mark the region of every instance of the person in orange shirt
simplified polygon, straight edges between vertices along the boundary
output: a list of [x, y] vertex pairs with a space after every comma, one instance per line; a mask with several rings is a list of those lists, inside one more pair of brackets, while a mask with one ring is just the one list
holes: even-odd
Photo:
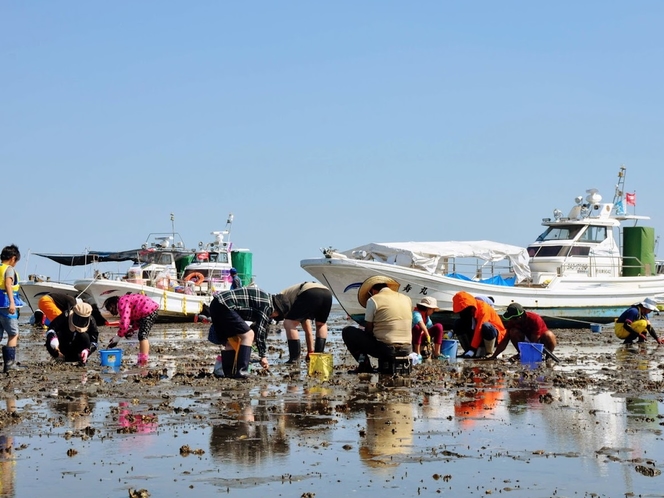
[[506, 331], [502, 321], [495, 309], [485, 302], [477, 299], [467, 292], [461, 291], [453, 296], [453, 312], [459, 314], [459, 318], [455, 322], [453, 328], [454, 333], [464, 351], [463, 358], [483, 357], [491, 355], [497, 342], [500, 343], [504, 338]]

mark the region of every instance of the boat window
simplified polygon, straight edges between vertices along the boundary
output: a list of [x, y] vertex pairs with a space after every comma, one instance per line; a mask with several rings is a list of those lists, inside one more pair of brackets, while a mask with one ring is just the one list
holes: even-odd
[[590, 247], [575, 246], [571, 248], [570, 255], [571, 256], [588, 256], [590, 252]]
[[564, 256], [567, 249], [565, 246], [548, 246], [534, 247], [532, 246], [528, 248], [528, 253], [530, 257], [551, 257]]
[[210, 253], [209, 256], [209, 260], [212, 262], [228, 263], [228, 253]]
[[543, 233], [537, 238], [537, 241], [558, 240], [571, 240], [575, 238], [579, 232], [582, 227], [570, 225], [571, 226], [550, 227]]
[[607, 237], [607, 227], [599, 226], [588, 226], [584, 233], [583, 233], [579, 239], [579, 241], [590, 242], [600, 242], [604, 241]]

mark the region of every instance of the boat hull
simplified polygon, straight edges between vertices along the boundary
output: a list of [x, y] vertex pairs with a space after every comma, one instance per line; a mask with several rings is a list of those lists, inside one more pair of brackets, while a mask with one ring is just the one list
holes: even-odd
[[200, 296], [200, 295], [185, 294], [146, 285], [137, 284], [124, 281], [99, 279], [85, 279], [74, 282], [74, 287], [79, 291], [88, 294], [97, 303], [103, 316], [108, 320], [115, 319], [103, 307], [104, 301], [113, 296], [120, 296], [130, 293], [141, 293], [151, 298], [159, 304], [159, 321], [190, 321], [203, 310], [203, 305], [208, 305], [211, 299], [211, 295]]
[[400, 292], [409, 296], [415, 305], [423, 296], [435, 297], [441, 310], [438, 318], [447, 323], [453, 319], [452, 298], [458, 291], [465, 291], [473, 295], [486, 295], [494, 297], [496, 309], [503, 309], [513, 302], [518, 302], [527, 309], [538, 313], [552, 326], [579, 327], [594, 323], [610, 323], [631, 305], [648, 297], [654, 297], [660, 302], [664, 297], [664, 275], [645, 277], [623, 277], [600, 279], [561, 277], [555, 278], [546, 286], [501, 286], [431, 274], [420, 270], [380, 262], [349, 259], [318, 258], [301, 260], [301, 267], [332, 291], [335, 297], [347, 314], [357, 321], [363, 321], [364, 310], [357, 301], [357, 291], [365, 279], [374, 275], [381, 275], [392, 278], [400, 283]]
[[90, 296], [84, 293], [83, 296], [73, 285], [64, 283], [54, 282], [43, 282], [28, 281], [20, 283], [20, 288], [22, 296], [30, 309], [34, 313], [38, 308], [38, 301], [44, 296], [51, 293], [59, 293], [69, 295], [76, 298], [80, 297], [85, 301], [94, 304]]

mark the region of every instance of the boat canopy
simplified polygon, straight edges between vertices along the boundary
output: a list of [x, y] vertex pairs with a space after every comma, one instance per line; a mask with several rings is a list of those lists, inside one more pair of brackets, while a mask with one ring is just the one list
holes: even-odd
[[531, 274], [528, 263], [529, 259], [528, 253], [526, 248], [486, 240], [476, 241], [416, 242], [372, 243], [341, 252], [346, 258], [377, 261], [421, 269], [433, 274], [437, 271], [441, 258], [478, 258], [488, 262], [496, 262], [508, 259], [518, 282], [528, 279]]
[[54, 254], [34, 253], [38, 256], [44, 257], [64, 266], [83, 266], [97, 263], [129, 261], [138, 262], [139, 258], [139, 253], [144, 249], [134, 249], [130, 250], [116, 252], [100, 251], [90, 251], [83, 254]]

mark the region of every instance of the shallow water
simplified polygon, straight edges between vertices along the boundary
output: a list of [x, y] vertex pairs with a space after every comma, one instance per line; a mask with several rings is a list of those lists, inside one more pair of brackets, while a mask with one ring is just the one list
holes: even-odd
[[[566, 359], [560, 364], [545, 364], [533, 371], [506, 362], [495, 378], [487, 380], [477, 362], [459, 360], [439, 366], [428, 383], [419, 382], [415, 389], [409, 379], [370, 375], [356, 377], [338, 372], [329, 383], [308, 378], [304, 370], [293, 376], [275, 368], [275, 374], [249, 384], [227, 379], [218, 380], [218, 390], [184, 390], [171, 381], [178, 360], [163, 356], [166, 373], [158, 383], [160, 397], [144, 397], [139, 385], [134, 399], [115, 400], [112, 396], [96, 397], [69, 385], [67, 392], [49, 391], [40, 396], [22, 397], [15, 378], [5, 400], [26, 417], [19, 425], [5, 425], [0, 432], [8, 449], [0, 460], [1, 496], [36, 496], [47, 491], [49, 496], [127, 496], [127, 489], [147, 489], [152, 496], [207, 496], [221, 492], [236, 496], [299, 496], [312, 492], [318, 497], [345, 495], [413, 496], [418, 495], [476, 496], [501, 493], [511, 496], [663, 496], [661, 470], [664, 463], [662, 395], [652, 392], [615, 392], [586, 383], [580, 388], [556, 385], [556, 374], [571, 374], [573, 378], [609, 379], [617, 375], [649, 382], [661, 382], [664, 349], [655, 346], [626, 348], [615, 344], [561, 344], [555, 353]], [[80, 380], [81, 390], [97, 373], [106, 385], [132, 383], [137, 370], [92, 368], [72, 371]], [[205, 331], [202, 327], [157, 325], [152, 336], [153, 343], [202, 339]], [[338, 361], [339, 327], [332, 329], [330, 345]], [[270, 336], [270, 345], [285, 344], [284, 334]], [[169, 411], [159, 410], [163, 402], [169, 403]], [[192, 452], [181, 453], [186, 445]]]

